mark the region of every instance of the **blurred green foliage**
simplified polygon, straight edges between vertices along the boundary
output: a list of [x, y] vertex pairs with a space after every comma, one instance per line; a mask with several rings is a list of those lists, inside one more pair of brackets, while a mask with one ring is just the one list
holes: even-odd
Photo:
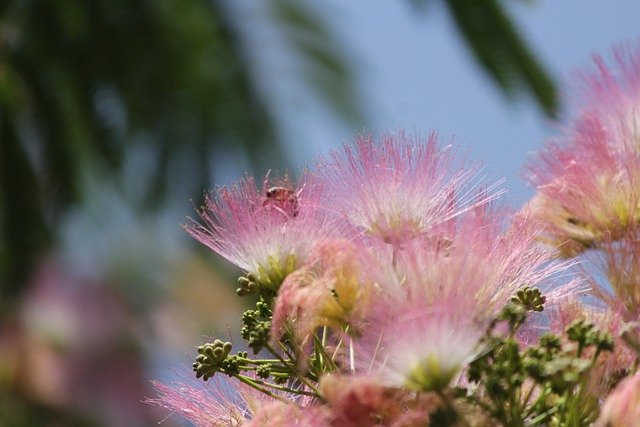
[[[98, 168], [103, 176], [117, 178], [124, 160], [134, 145], [145, 143], [153, 160], [148, 169], [140, 171], [140, 180], [148, 183], [139, 209], [159, 208], [174, 180], [184, 180], [191, 190], [183, 197], [196, 196], [210, 184], [212, 158], [222, 153], [232, 155], [240, 153], [255, 167], [276, 163], [285, 155], [276, 140], [276, 116], [259, 88], [260, 75], [238, 23], [222, 0], [14, 0], [0, 0], [0, 301], [10, 305], [10, 297], [18, 294], [39, 255], [55, 242], [57, 226], [69, 206], [82, 202], [83, 178]], [[344, 47], [309, 4], [292, 0], [277, 0], [260, 5], [300, 65], [302, 80], [337, 117], [361, 128], [362, 108]], [[533, 95], [547, 114], [553, 114], [557, 103], [552, 82], [517, 33], [498, 0], [445, 0], [459, 29], [480, 64], [506, 95], [521, 89]], [[178, 161], [188, 165], [188, 174], [171, 172]]]
[[555, 84], [522, 38], [499, 0], [445, 0], [456, 25], [477, 61], [489, 76], [507, 96], [512, 97], [519, 92], [524, 92], [533, 96], [539, 105], [548, 116], [555, 117], [558, 107], [558, 98]]
[[[279, 158], [283, 152], [274, 137], [274, 120], [255, 85], [256, 73], [241, 40], [237, 25], [231, 20], [221, 1], [195, 0], [163, 0], [145, 1], [123, 0], [68, 0], [54, 1], [22, 0], [0, 4], [0, 179], [0, 278], [3, 296], [15, 294], [23, 284], [36, 257], [54, 240], [56, 226], [66, 207], [81, 200], [83, 174], [97, 167], [116, 177], [129, 148], [139, 140], [151, 141], [154, 162], [149, 170], [140, 171], [142, 179], [150, 183], [142, 208], [159, 207], [171, 180], [181, 178], [169, 175], [173, 162], [188, 160], [190, 191], [185, 197], [196, 195], [209, 185], [211, 159], [220, 151], [243, 152], [254, 165], [264, 157]], [[270, 13], [283, 24], [281, 28], [299, 55], [312, 62], [310, 80], [316, 83], [319, 96], [346, 116], [357, 114], [357, 101], [339, 88], [350, 87], [350, 76], [326, 29], [301, 6], [287, 0], [272, 3]]]

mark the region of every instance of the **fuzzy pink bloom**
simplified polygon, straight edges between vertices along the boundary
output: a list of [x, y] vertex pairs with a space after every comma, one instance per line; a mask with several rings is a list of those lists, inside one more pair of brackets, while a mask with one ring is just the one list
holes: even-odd
[[325, 375], [321, 379], [319, 387], [330, 411], [334, 426], [347, 427], [386, 426], [394, 426], [413, 427], [424, 426], [429, 413], [437, 408], [438, 402], [436, 396], [422, 396], [418, 400], [414, 393], [408, 390], [388, 387], [370, 377], [360, 376]]
[[306, 262], [310, 250], [316, 239], [327, 237], [332, 232], [326, 221], [326, 217], [318, 207], [318, 200], [321, 196], [320, 187], [313, 182], [307, 173], [294, 191], [292, 183], [286, 178], [278, 181], [272, 188], [267, 185], [268, 174], [261, 190], [257, 188], [252, 177], [247, 177], [231, 188], [223, 187], [211, 193], [206, 199], [205, 205], [199, 213], [203, 225], [191, 219], [185, 227], [189, 234], [249, 274], [258, 286], [276, 292], [286, 276]]
[[582, 118], [594, 118], [603, 125], [604, 129], [609, 132], [616, 132], [611, 136], [617, 136], [622, 143], [624, 148], [633, 151], [639, 149], [640, 137], [640, 39], [635, 43], [628, 42], [622, 44], [613, 50], [612, 60], [612, 66], [608, 66], [605, 60], [599, 55], [593, 55], [594, 68], [576, 73], [581, 85], [578, 89], [576, 103], [583, 106], [581, 113]]
[[329, 420], [329, 412], [324, 408], [319, 406], [303, 408], [292, 403], [280, 401], [276, 401], [262, 408], [255, 415], [251, 421], [244, 427], [333, 427]]
[[608, 286], [598, 283], [593, 284], [594, 294], [602, 300], [625, 321], [640, 321], [640, 224], [628, 229], [621, 236], [621, 240], [616, 242], [606, 239], [600, 246], [601, 251], [596, 254], [594, 262], [602, 269], [608, 280]]
[[[356, 335], [367, 318], [371, 300], [374, 295], [373, 283], [361, 280], [359, 253], [362, 249], [346, 239], [329, 239], [319, 242], [314, 249], [307, 264], [287, 277], [282, 286], [276, 300], [273, 315], [271, 333], [272, 340], [279, 340], [287, 330], [292, 332], [298, 348], [307, 348], [310, 343], [311, 335], [318, 327], [327, 326], [339, 335], [345, 334]], [[298, 354], [301, 367], [306, 363], [306, 354]]]
[[595, 426], [602, 427], [636, 427], [640, 421], [640, 375], [634, 375], [623, 380], [617, 388], [608, 396], [603, 405], [600, 416]]
[[640, 218], [639, 204], [640, 200], [640, 44], [633, 46], [629, 44], [615, 51], [613, 68], [609, 68], [600, 56], [594, 56], [595, 69], [577, 75], [581, 83], [576, 101], [578, 116], [570, 121], [562, 137], [547, 142], [543, 150], [528, 165], [529, 181], [540, 190], [529, 206], [534, 215], [544, 221], [546, 232], [545, 241], [560, 248], [562, 255], [570, 256], [597, 245], [606, 238], [617, 239], [629, 225], [635, 224]]
[[146, 402], [163, 407], [176, 414], [180, 415], [191, 422], [197, 427], [237, 427], [243, 425], [252, 415], [255, 408], [251, 408], [251, 401], [265, 400], [266, 395], [261, 395], [242, 383], [232, 380], [236, 387], [216, 377], [209, 382], [197, 380], [188, 373], [183, 374], [176, 372], [178, 380], [171, 385], [167, 385], [157, 382], [152, 382], [159, 394], [158, 399], [150, 399]]
[[380, 338], [377, 342], [372, 341], [362, 347], [363, 362], [369, 359], [372, 367], [372, 374], [378, 376], [383, 383], [390, 386], [402, 387], [417, 391], [442, 391], [456, 380], [461, 371], [481, 353], [482, 347], [479, 341], [485, 332], [484, 325], [475, 322], [473, 314], [455, 305], [453, 300], [445, 304], [425, 305], [422, 309], [415, 307], [391, 318], [380, 318], [379, 323], [372, 326], [372, 330], [378, 330]]
[[330, 239], [319, 243], [314, 249], [308, 264], [292, 274], [285, 280], [275, 305], [272, 323], [272, 337], [281, 337], [286, 322], [294, 323], [294, 331], [304, 334], [312, 331], [319, 326], [329, 326], [340, 330], [350, 325], [356, 329], [366, 309], [372, 293], [372, 286], [360, 282], [360, 269], [356, 245], [344, 239]]
[[[287, 405], [292, 411], [305, 409], [306, 412], [311, 403], [311, 398], [304, 396], [294, 396], [287, 393], [275, 392], [282, 400], [275, 399], [235, 379], [221, 378], [217, 376], [206, 382], [194, 378], [190, 372], [176, 372], [177, 380], [169, 385], [153, 381], [154, 386], [159, 393], [159, 397], [155, 399], [147, 399], [147, 403], [163, 407], [174, 413], [179, 415], [190, 421], [197, 427], [218, 427], [261, 426], [265, 425], [286, 427], [293, 424], [265, 424], [261, 422], [270, 418], [268, 414], [283, 413], [282, 409], [274, 411], [274, 407], [278, 407], [288, 401]], [[326, 424], [303, 423], [294, 425], [314, 427], [321, 427]]]
[[447, 227], [441, 227], [427, 238], [417, 239], [395, 254], [394, 266], [396, 277], [396, 285], [382, 286], [382, 292], [389, 292], [388, 300], [401, 310], [425, 304], [445, 303], [451, 301], [480, 317], [491, 318], [514, 296], [517, 290], [526, 286], [537, 286], [546, 297], [549, 304], [555, 303], [567, 296], [576, 294], [580, 282], [575, 280], [560, 285], [556, 284], [571, 266], [570, 262], [552, 261], [552, 251], [536, 243], [537, 225], [524, 215], [513, 218], [509, 210], [486, 205], [474, 209], [461, 216], [450, 221]]
[[432, 227], [460, 214], [471, 207], [484, 203], [496, 197], [498, 192], [475, 193], [471, 191], [480, 173], [481, 165], [476, 162], [464, 167], [456, 149], [450, 146], [444, 147], [438, 143], [437, 135], [433, 132], [426, 140], [419, 136], [406, 136], [403, 131], [382, 134], [378, 142], [374, 142], [372, 135], [358, 136], [353, 145], [345, 145], [342, 153], [334, 153], [320, 165], [319, 172], [327, 180], [328, 208], [346, 221], [347, 226], [357, 233], [363, 233], [398, 247], [407, 242], [428, 232]]
[[392, 260], [386, 262], [392, 271], [387, 280], [379, 279], [380, 295], [374, 302], [369, 326], [360, 341], [361, 355], [357, 364], [361, 372], [371, 365], [393, 384], [419, 390], [440, 390], [452, 382], [465, 366], [475, 358], [482, 349], [478, 342], [484, 334], [487, 325], [518, 290], [526, 286], [538, 286], [551, 304], [557, 304], [567, 296], [576, 294], [580, 281], [555, 286], [573, 262], [552, 261], [552, 250], [535, 243], [537, 228], [525, 215], [513, 218], [509, 210], [488, 205], [478, 207], [432, 230], [429, 236], [415, 239], [400, 250], [392, 251]]

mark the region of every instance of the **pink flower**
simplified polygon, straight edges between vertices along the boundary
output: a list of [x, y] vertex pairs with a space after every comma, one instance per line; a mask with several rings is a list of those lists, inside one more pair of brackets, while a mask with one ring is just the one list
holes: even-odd
[[[255, 408], [251, 408], [251, 402], [264, 400], [268, 397], [233, 379], [233, 385], [215, 376], [209, 383], [197, 380], [189, 373], [184, 374], [176, 372], [178, 380], [171, 385], [167, 385], [157, 382], [152, 382], [159, 394], [158, 399], [148, 399], [147, 403], [163, 407], [174, 413], [180, 415], [191, 422], [197, 427], [237, 427], [243, 425], [252, 415]], [[181, 377], [185, 375], [188, 379]]]
[[259, 410], [253, 418], [245, 427], [333, 427], [329, 420], [329, 415], [325, 408], [318, 406], [307, 407], [303, 408], [293, 403], [281, 401], [276, 401]]
[[334, 421], [332, 425], [338, 427], [393, 426], [413, 427], [411, 426], [424, 426], [430, 412], [436, 409], [438, 405], [437, 399], [432, 399], [433, 396], [422, 396], [417, 400], [414, 392], [397, 388], [388, 387], [368, 376], [324, 375], [320, 381], [320, 390]]
[[416, 305], [446, 303], [453, 301], [463, 309], [485, 318], [492, 318], [515, 294], [517, 290], [526, 286], [537, 286], [547, 297], [548, 304], [557, 302], [567, 295], [574, 295], [578, 290], [579, 281], [559, 285], [555, 283], [573, 264], [567, 262], [551, 261], [552, 251], [536, 243], [537, 225], [524, 216], [513, 218], [509, 210], [486, 204], [450, 221], [428, 237], [416, 239], [395, 254], [394, 271], [396, 278], [380, 288], [388, 294], [387, 301], [394, 301], [394, 305], [404, 310]]
[[[311, 407], [311, 398], [304, 396], [296, 396], [282, 392], [275, 392], [277, 398], [271, 397], [235, 379], [221, 378], [217, 376], [206, 382], [193, 378], [190, 372], [176, 372], [178, 380], [168, 386], [158, 382], [152, 382], [159, 393], [158, 399], [148, 399], [146, 403], [163, 407], [176, 414], [180, 415], [191, 422], [197, 427], [232, 427], [263, 426], [286, 427], [295, 425], [311, 427], [323, 427], [327, 424], [315, 422], [293, 424], [290, 422], [303, 417], [292, 418], [292, 414], [314, 414], [320, 420], [320, 412]], [[288, 418], [282, 418], [288, 413]], [[264, 423], [271, 419], [271, 423]], [[280, 419], [280, 423], [274, 422]]]
[[623, 380], [617, 388], [608, 396], [603, 405], [600, 416], [596, 424], [599, 427], [633, 427], [637, 426], [640, 419], [640, 375], [634, 375]]
[[578, 122], [592, 118], [602, 125], [602, 129], [611, 134], [614, 139], [619, 141], [626, 150], [633, 151], [638, 151], [640, 140], [640, 40], [634, 44], [629, 42], [620, 45], [612, 52], [613, 67], [609, 67], [604, 59], [599, 55], [593, 55], [594, 68], [583, 72], [578, 72], [577, 76], [581, 85], [578, 89], [575, 104], [583, 105]]
[[633, 227], [629, 227], [626, 232], [621, 234], [621, 240], [617, 242], [606, 239], [600, 245], [601, 250], [595, 256], [595, 262], [607, 276], [608, 286], [598, 283], [594, 283], [593, 290], [595, 295], [602, 300], [625, 321], [635, 321], [640, 320], [640, 224]]
[[330, 159], [323, 161], [318, 171], [327, 181], [328, 209], [343, 218], [349, 228], [354, 229], [356, 233], [363, 233], [398, 247], [411, 240], [426, 233], [433, 227], [460, 214], [470, 208], [484, 203], [496, 197], [500, 192], [471, 192], [482, 167], [476, 161], [464, 167], [456, 149], [450, 146], [444, 147], [439, 144], [437, 136], [434, 132], [425, 140], [419, 136], [411, 137], [400, 131], [393, 133], [384, 133], [375, 144], [372, 135], [358, 136], [353, 146], [344, 145], [343, 153], [332, 153]]
[[266, 175], [262, 191], [256, 188], [253, 178], [249, 176], [242, 180], [231, 188], [222, 187], [208, 195], [199, 215], [203, 225], [191, 219], [185, 228], [190, 235], [245, 271], [261, 290], [276, 292], [286, 276], [305, 263], [315, 240], [331, 235], [331, 230], [322, 211], [318, 209], [318, 201], [321, 196], [321, 188], [306, 174], [295, 190], [286, 176], [272, 187], [266, 185], [270, 174]]
[[344, 239], [331, 239], [320, 243], [313, 251], [309, 263], [286, 279], [275, 305], [273, 319], [273, 337], [279, 337], [287, 320], [295, 324], [295, 330], [311, 332], [319, 326], [329, 326], [339, 330], [350, 325], [356, 328], [371, 297], [372, 287], [360, 281], [360, 269], [356, 245]]
[[576, 100], [578, 115], [572, 119], [561, 137], [547, 142], [543, 150], [527, 166], [530, 173], [528, 178], [539, 190], [530, 207], [533, 215], [544, 222], [546, 234], [544, 238], [550, 245], [559, 246], [563, 255], [570, 256], [597, 245], [607, 238], [618, 239], [627, 227], [636, 223], [640, 218], [640, 46], [626, 45], [614, 52], [614, 68], [609, 69], [601, 57], [594, 56], [595, 66], [593, 70], [578, 74], [581, 83]]
[[[362, 280], [359, 253], [362, 249], [345, 239], [330, 239], [319, 242], [314, 249], [307, 264], [287, 277], [282, 286], [275, 303], [272, 322], [271, 335], [272, 340], [278, 340], [288, 331], [292, 332], [298, 348], [306, 348], [311, 335], [318, 327], [325, 326], [331, 328], [339, 335], [345, 333], [352, 336], [356, 335], [367, 318], [374, 291], [373, 283]], [[302, 367], [306, 362], [306, 354], [299, 354], [299, 363]]]
[[380, 329], [380, 339], [376, 342], [371, 342], [363, 347], [362, 353], [371, 359], [372, 371], [386, 385], [406, 388], [417, 391], [442, 391], [455, 381], [460, 372], [481, 353], [483, 347], [479, 342], [485, 331], [484, 326], [476, 322], [472, 313], [457, 306], [453, 300], [448, 303], [429, 305], [404, 311], [391, 318], [384, 318], [371, 329]]
[[393, 260], [387, 263], [392, 271], [387, 280], [379, 280], [380, 295], [373, 304], [369, 328], [365, 329], [360, 343], [362, 356], [357, 363], [360, 372], [368, 366], [378, 366], [380, 377], [391, 381], [388, 385], [402, 386], [421, 391], [441, 390], [453, 382], [462, 369], [483, 350], [479, 342], [486, 330], [486, 326], [518, 290], [526, 286], [538, 286], [551, 304], [558, 303], [566, 296], [575, 294], [579, 282], [575, 281], [554, 288], [554, 283], [573, 263], [564, 261], [551, 261], [552, 250], [535, 244], [536, 226], [524, 216], [512, 218], [509, 210], [487, 205], [478, 207], [433, 229], [429, 236], [415, 239], [393, 254]]

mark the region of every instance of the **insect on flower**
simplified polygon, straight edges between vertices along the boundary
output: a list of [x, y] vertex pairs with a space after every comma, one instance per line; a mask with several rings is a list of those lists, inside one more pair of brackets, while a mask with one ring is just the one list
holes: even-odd
[[265, 195], [265, 199], [262, 203], [262, 207], [272, 207], [283, 214], [287, 217], [296, 217], [299, 213], [299, 202], [297, 194], [292, 190], [283, 186], [277, 186], [267, 187], [270, 174], [270, 169], [265, 176], [263, 183], [263, 190]]

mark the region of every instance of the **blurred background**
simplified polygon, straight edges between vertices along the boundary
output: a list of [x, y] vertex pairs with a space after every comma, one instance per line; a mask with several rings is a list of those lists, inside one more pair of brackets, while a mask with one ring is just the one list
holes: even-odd
[[608, 53], [613, 44], [638, 40], [640, 4], [632, 0], [611, 2], [462, 0], [349, 1], [327, 0], [319, 4], [289, 0], [258, 1], [254, 0], [60, 0], [0, 1], [0, 426], [110, 426], [189, 425], [184, 421], [141, 401], [155, 396], [150, 379], [169, 381], [205, 336], [228, 333], [228, 326], [236, 327], [245, 302], [235, 296], [237, 271], [187, 238], [180, 226], [201, 202], [204, 189], [238, 180], [247, 170], [261, 176], [268, 169], [288, 170], [294, 175], [316, 157], [349, 141], [356, 132], [404, 129], [420, 131], [438, 130], [445, 141], [454, 138], [487, 163], [486, 172], [492, 178], [508, 177], [509, 201], [519, 205], [533, 193], [518, 178], [527, 155], [553, 133], [553, 119], [565, 115], [569, 107], [562, 93], [571, 82], [571, 70], [587, 65], [592, 52]]

